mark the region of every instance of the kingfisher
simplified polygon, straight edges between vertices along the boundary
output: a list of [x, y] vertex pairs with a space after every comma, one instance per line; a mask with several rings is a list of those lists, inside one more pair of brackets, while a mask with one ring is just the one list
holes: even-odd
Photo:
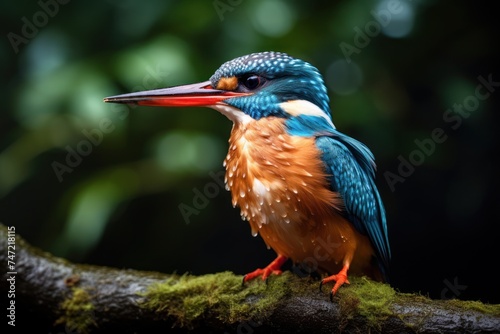
[[379, 281], [387, 281], [389, 261], [391, 257], [384, 206], [375, 183], [376, 167], [373, 154], [363, 143], [338, 131], [332, 121], [327, 90], [321, 75], [317, 68], [307, 62], [280, 52], [261, 52], [242, 56], [226, 62], [205, 82], [107, 97], [103, 101], [148, 106], [179, 107], [201, 106], [217, 110], [233, 122], [227, 155], [224, 160], [226, 189], [231, 191], [232, 205], [240, 207], [242, 219], [248, 221], [253, 236], [260, 235], [268, 247], [274, 250], [278, 256], [271, 263], [244, 276], [243, 284], [260, 276], [264, 281], [271, 275], [279, 275], [284, 264], [290, 258], [295, 265], [307, 263], [322, 274], [320, 290], [325, 283], [334, 282], [330, 292], [330, 300], [344, 283], [349, 284], [348, 275], [366, 276]]

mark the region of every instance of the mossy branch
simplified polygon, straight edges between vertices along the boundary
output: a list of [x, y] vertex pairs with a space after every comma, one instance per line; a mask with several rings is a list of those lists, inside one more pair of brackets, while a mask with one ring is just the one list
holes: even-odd
[[[1, 284], [7, 291], [15, 289], [15, 329], [36, 327], [41, 331], [56, 333], [106, 333], [114, 331], [125, 333], [136, 333], [162, 331], [186, 332], [275, 333], [364, 333], [368, 332], [399, 333], [453, 333], [460, 332], [477, 333], [498, 332], [500, 328], [500, 305], [494, 305], [454, 300], [432, 300], [420, 295], [398, 293], [387, 284], [377, 283], [364, 278], [351, 278], [351, 285], [342, 287], [332, 303], [327, 294], [318, 292], [319, 282], [308, 278], [302, 279], [290, 273], [271, 277], [266, 284], [260, 280], [241, 286], [242, 277], [228, 272], [201, 276], [173, 275], [74, 264], [34, 248], [16, 234], [15, 241], [15, 287], [7, 280], [10, 276], [5, 269]], [[7, 269], [8, 251], [8, 232], [5, 226], [0, 225], [0, 256]]]

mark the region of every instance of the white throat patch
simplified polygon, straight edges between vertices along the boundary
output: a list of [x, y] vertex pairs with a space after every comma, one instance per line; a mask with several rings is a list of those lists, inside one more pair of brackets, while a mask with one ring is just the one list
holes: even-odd
[[254, 120], [250, 116], [244, 113], [240, 110], [227, 104], [221, 103], [222, 104], [218, 104], [207, 106], [218, 111], [235, 123], [242, 124], [247, 124], [251, 121]]

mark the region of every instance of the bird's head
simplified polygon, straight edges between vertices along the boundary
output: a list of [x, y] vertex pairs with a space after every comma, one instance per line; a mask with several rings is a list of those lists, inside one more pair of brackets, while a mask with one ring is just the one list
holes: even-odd
[[266, 117], [280, 117], [285, 119], [291, 128], [313, 127], [318, 131], [318, 125], [321, 129], [328, 130], [334, 128], [330, 118], [329, 98], [322, 78], [318, 70], [307, 62], [291, 57], [284, 53], [272, 52], [262, 52], [243, 56], [224, 63], [212, 76], [209, 81], [200, 83], [126, 94], [105, 98], [104, 102], [127, 103], [155, 106], [201, 106], [210, 107], [219, 111], [236, 123], [243, 123], [253, 120], [259, 120]]

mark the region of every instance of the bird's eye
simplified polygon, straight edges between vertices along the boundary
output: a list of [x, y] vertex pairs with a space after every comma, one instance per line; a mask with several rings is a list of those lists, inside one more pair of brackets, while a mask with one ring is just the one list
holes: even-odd
[[252, 75], [242, 78], [241, 82], [246, 89], [249, 90], [253, 90], [259, 87], [263, 84], [264, 80], [262, 77], [255, 75]]

